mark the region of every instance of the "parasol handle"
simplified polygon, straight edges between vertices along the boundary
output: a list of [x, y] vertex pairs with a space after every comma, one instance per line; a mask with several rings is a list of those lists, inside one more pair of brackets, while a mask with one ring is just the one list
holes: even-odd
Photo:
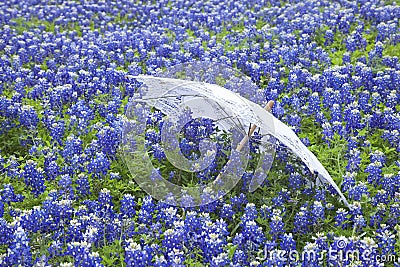
[[[249, 131], [248, 135], [245, 136], [238, 145], [236, 149], [237, 152], [241, 151], [241, 150], [249, 139], [250, 137], [254, 132], [257, 127], [257, 125], [252, 125], [252, 126]], [[272, 108], [274, 104], [274, 101], [270, 100], [266, 105], [264, 108], [265, 110], [269, 112]], [[222, 178], [221, 177], [222, 173], [219, 173], [215, 181], [216, 181]], [[229, 164], [231, 160], [230, 160], [226, 163]]]
[[[236, 151], [241, 151], [244, 146], [249, 139], [252, 135], [256, 129], [257, 127], [258, 126], [254, 124], [250, 129], [248, 135], [247, 135], [241, 140], [236, 149]], [[273, 109], [274, 102], [275, 101], [271, 100], [266, 104], [267, 105], [263, 108], [267, 111], [271, 111], [272, 107]]]

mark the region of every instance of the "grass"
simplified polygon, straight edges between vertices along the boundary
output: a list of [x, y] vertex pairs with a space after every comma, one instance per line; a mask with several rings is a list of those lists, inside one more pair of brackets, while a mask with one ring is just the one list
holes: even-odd
[[[342, 180], [347, 162], [343, 157], [346, 152], [347, 142], [335, 134], [330, 147], [322, 140], [322, 129], [315, 124], [313, 118], [303, 116], [300, 137], [308, 137], [311, 143], [310, 149], [317, 157], [332, 175], [333, 179], [339, 184]], [[119, 200], [127, 193], [137, 196], [139, 204], [142, 198], [146, 195], [134, 181], [132, 175], [126, 167], [120, 153], [111, 165], [111, 171], [121, 173], [121, 180], [103, 179], [91, 179], [92, 200], [96, 199], [101, 188], [109, 188], [115, 204], [114, 210], [119, 210]], [[283, 171], [286, 163], [276, 161], [268, 175], [270, 185], [260, 188], [252, 194], [247, 194], [249, 201], [261, 204], [270, 205], [278, 192], [288, 187], [288, 176]], [[365, 130], [358, 133], [371, 142], [371, 149], [363, 148], [361, 156], [362, 160], [361, 169], [364, 170], [369, 162], [369, 152], [377, 149], [385, 153], [387, 157], [387, 163], [383, 169], [383, 173], [396, 173], [400, 168], [392, 163], [398, 159], [398, 153], [386, 142], [381, 139], [382, 131], [369, 132]], [[15, 127], [3, 135], [0, 144], [1, 153], [7, 156], [14, 154], [21, 163], [31, 157], [28, 153], [29, 146], [22, 146], [20, 136], [35, 136], [27, 130], [21, 127]], [[324, 35], [328, 27], [323, 26], [315, 34], [314, 40], [328, 53], [333, 65], [343, 65], [342, 59], [346, 49], [343, 42], [345, 35], [337, 31], [334, 37], [334, 42], [328, 46], [324, 45]], [[40, 205], [46, 197], [46, 193], [36, 198], [26, 191], [23, 181], [12, 179], [4, 175], [0, 177], [3, 183], [8, 183], [12, 182], [17, 193], [22, 193], [25, 197], [24, 203], [12, 203], [11, 208], [28, 209]], [[112, 243], [96, 249], [103, 258], [103, 263], [107, 266], [124, 265], [122, 256], [124, 252], [120, 239]], [[45, 31], [54, 33], [56, 29], [55, 23], [31, 17], [30, 19], [16, 18], [12, 20], [14, 29], [20, 34], [32, 28], [43, 27]], [[286, 206], [286, 227], [292, 230], [294, 222], [294, 215], [305, 202], [312, 201], [312, 197], [299, 194], [294, 198], [294, 202]], [[363, 37], [367, 40], [368, 44], [365, 50], [356, 50], [351, 56], [352, 65], [361, 57], [368, 57], [368, 52], [374, 49], [377, 32], [371, 25], [366, 24], [366, 28], [370, 30], [369, 34], [364, 33]], [[333, 227], [334, 211], [327, 211], [326, 218], [314, 231], [332, 231], [339, 235], [353, 236], [352, 229], [344, 230]], [[225, 25], [220, 33], [210, 32], [210, 36], [216, 36], [217, 42], [221, 43], [228, 34], [243, 32], [245, 27], [242, 23], [234, 26], [228, 31]], [[227, 41], [223, 43], [225, 52], [248, 47], [248, 39], [243, 39], [237, 45]], [[400, 44], [395, 45], [385, 44], [383, 52], [384, 56], [399, 56]], [[51, 138], [44, 127], [40, 127], [37, 135], [47, 146], [51, 146]], [[48, 244], [48, 239], [41, 239], [36, 235], [32, 235], [34, 246], [38, 246], [43, 253]], [[79, 24], [70, 24], [59, 27], [60, 31], [75, 30], [78, 36], [82, 36], [82, 30]], [[197, 252], [192, 251], [193, 258], [188, 258], [186, 263], [191, 266], [200, 266], [201, 255]], [[239, 213], [229, 225], [229, 230], [233, 233], [239, 230], [240, 217]], [[303, 236], [299, 235], [295, 237], [300, 248], [311, 238], [311, 234]], [[89, 145], [91, 140], [95, 139], [95, 132], [92, 131], [82, 137], [85, 146]], [[366, 198], [361, 201], [365, 212], [373, 214], [373, 207], [365, 205], [370, 200]], [[36, 110], [44, 110], [34, 100], [24, 99], [25, 104], [34, 106]], [[99, 104], [106, 104], [108, 100], [107, 95], [99, 95], [94, 101]], [[258, 223], [262, 226], [268, 237], [269, 223], [262, 219], [258, 219]], [[344, 206], [338, 202], [337, 197], [327, 195], [328, 202], [333, 203], [337, 206]], [[242, 191], [240, 182], [226, 198]], [[269, 81], [269, 77], [261, 76], [261, 86], [266, 87]], [[229, 245], [227, 249], [229, 257], [233, 256], [236, 246]], [[114, 22], [123, 24], [128, 18], [119, 15]], [[56, 182], [46, 182], [47, 189], [57, 189]], [[190, 28], [187, 32], [189, 40], [196, 38], [195, 33]], [[360, 172], [357, 176], [357, 180], [362, 181], [366, 179], [367, 174]], [[373, 229], [366, 228], [365, 234], [372, 237], [376, 234]], [[260, 19], [256, 26], [258, 30], [267, 24]], [[11, 90], [5, 89], [3, 93], [6, 97], [11, 97]], [[172, 41], [176, 35], [171, 31], [166, 32]], [[68, 259], [54, 258], [54, 265], [58, 263]], [[374, 71], [379, 71], [383, 67], [378, 63]], [[90, 28], [95, 31], [95, 24], [91, 20]], [[0, 246], [0, 254], [5, 252], [5, 246]], [[138, 242], [143, 236], [137, 235], [134, 240]], [[400, 249], [400, 237], [395, 245]], [[11, 222], [11, 216], [5, 215], [7, 220]], [[203, 42], [203, 47], [207, 50], [207, 43]], [[101, 117], [97, 114], [96, 121], [100, 121]], [[76, 207], [80, 204], [78, 200], [73, 206]], [[46, 64], [42, 63], [42, 68], [46, 70]], [[155, 240], [147, 240], [147, 242], [160, 242]], [[30, 63], [26, 67], [31, 67], [35, 63]], [[295, 32], [295, 36], [299, 37], [299, 32]], [[43, 160], [37, 162], [42, 166]], [[165, 170], [167, 174], [171, 165]], [[396, 0], [396, 4], [400, 4], [400, 0]], [[287, 112], [295, 112], [288, 108]], [[141, 162], [137, 162], [139, 170]], [[377, 189], [370, 188], [373, 193]], [[387, 5], [393, 1], [386, 1]], [[284, 65], [282, 60], [279, 65]], [[127, 98], [123, 101], [126, 105]], [[68, 115], [64, 119], [68, 121]]]

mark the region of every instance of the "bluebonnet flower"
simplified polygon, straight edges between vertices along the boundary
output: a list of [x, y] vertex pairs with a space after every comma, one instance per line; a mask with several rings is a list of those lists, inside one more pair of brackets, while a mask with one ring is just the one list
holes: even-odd
[[224, 252], [221, 253], [216, 256], [213, 256], [210, 263], [211, 266], [225, 266], [229, 265], [230, 261], [228, 254]]
[[14, 236], [13, 241], [8, 248], [6, 256], [3, 260], [4, 266], [15, 266], [19, 265], [24, 266], [33, 266], [33, 261], [31, 249], [29, 245], [30, 240], [24, 230], [21, 226], [17, 226], [13, 236]]
[[[70, 220], [68, 224], [68, 227], [65, 234], [67, 236], [64, 240], [71, 242], [77, 242], [84, 241], [84, 239], [83, 234], [91, 222], [91, 218], [89, 216], [85, 215], [82, 219], [83, 220], [74, 219]], [[53, 244], [54, 248], [51, 248], [52, 252], [55, 254], [59, 253], [59, 249], [58, 244]], [[90, 240], [91, 243], [94, 240]], [[61, 249], [62, 251], [62, 246]]]
[[277, 215], [273, 215], [271, 219], [270, 226], [270, 233], [274, 239], [275, 239], [283, 233], [285, 232], [284, 228], [284, 224], [281, 216]]
[[381, 94], [380, 96], [379, 92], [373, 92], [371, 96], [372, 96], [371, 103], [372, 107], [375, 107], [382, 102], [381, 98]]
[[4, 159], [1, 155], [0, 153], [0, 172], [2, 173], [4, 169], [4, 164], [5, 160]]
[[155, 209], [155, 206], [151, 197], [150, 196], [146, 196], [142, 201], [143, 201], [141, 208], [138, 215], [139, 215], [139, 218], [138, 219], [140, 223], [145, 223], [149, 225], [152, 223], [153, 213]]
[[379, 161], [375, 161], [371, 163], [370, 163], [365, 170], [365, 172], [368, 172], [369, 174], [367, 178], [368, 183], [369, 183], [376, 186], [376, 185], [380, 183], [382, 178], [382, 172], [381, 167], [382, 169], [382, 163]]
[[75, 182], [76, 186], [76, 190], [79, 195], [84, 196], [89, 195], [90, 193], [90, 184], [87, 175], [83, 173], [80, 173], [77, 178]]
[[3, 217], [4, 213], [4, 210], [5, 206], [3, 202], [2, 201], [1, 196], [0, 199], [0, 217]]
[[342, 120], [342, 113], [341, 108], [339, 104], [335, 103], [336, 104], [333, 104], [331, 111], [331, 123], [336, 122], [334, 121], [338, 122], [341, 122]]
[[360, 150], [356, 149], [352, 149], [349, 153], [350, 154], [349, 157], [348, 163], [346, 166], [346, 170], [349, 172], [355, 172], [359, 170], [360, 169], [361, 161], [361, 154]]
[[342, 60], [343, 64], [347, 64], [351, 63], [351, 54], [349, 52], [345, 52], [343, 55]]
[[372, 107], [370, 103], [369, 103], [371, 96], [369, 91], [364, 90], [358, 94], [358, 102], [361, 109], [362, 110], [365, 112], [370, 112]]
[[386, 102], [386, 105], [391, 108], [395, 108], [396, 105], [399, 101], [399, 97], [395, 90], [391, 90]]
[[258, 212], [256, 208], [255, 204], [251, 203], [248, 203], [245, 208], [243, 216], [241, 218], [242, 222], [251, 221], [256, 219], [258, 214]]
[[50, 258], [57, 257], [62, 255], [63, 245], [60, 241], [56, 240], [58, 241], [53, 241], [47, 250], [48, 250], [49, 254], [50, 254]]
[[321, 252], [322, 251], [327, 251], [329, 247], [328, 242], [328, 238], [326, 234], [318, 232], [315, 237], [313, 235], [312, 239], [313, 239], [315, 244], [317, 245]]
[[316, 189], [315, 192], [314, 199], [317, 201], [323, 203], [321, 204], [325, 204], [326, 202], [326, 196], [325, 198], [326, 191], [323, 189]]
[[295, 133], [299, 133], [300, 131], [299, 126], [300, 128], [301, 122], [301, 117], [299, 115], [295, 114], [293, 115], [287, 115], [287, 121], [289, 125], [290, 125], [292, 129]]
[[117, 148], [119, 144], [119, 134], [117, 130], [112, 127], [108, 126], [106, 126], [101, 129], [100, 130], [96, 135], [99, 141], [99, 145], [101, 146], [103, 153], [109, 156], [114, 156], [116, 152]]
[[373, 199], [373, 205], [376, 206], [380, 203], [387, 204], [390, 202], [390, 197], [387, 191], [383, 189], [379, 189]]
[[285, 112], [285, 111], [284, 107], [280, 104], [281, 103], [277, 101], [277, 103], [276, 101], [272, 110], [273, 115], [280, 119], [284, 116]]
[[334, 37], [334, 34], [332, 30], [327, 30], [325, 33], [324, 39], [325, 37], [325, 41], [324, 45], [327, 46], [331, 45], [332, 44], [334, 40], [333, 41]]
[[367, 44], [366, 40], [362, 36], [359, 31], [355, 31], [347, 38], [345, 42], [346, 44], [346, 48], [351, 52], [353, 52], [358, 49], [365, 49]]
[[309, 104], [308, 109], [311, 114], [316, 114], [321, 111], [320, 106], [320, 99], [318, 93], [319, 92], [314, 92], [309, 98]]
[[359, 182], [354, 186], [350, 188], [348, 192], [349, 198], [358, 201], [360, 201], [363, 195], [369, 195], [368, 189], [365, 183], [361, 182]]
[[389, 197], [393, 198], [398, 190], [400, 185], [399, 184], [400, 175], [399, 174], [395, 175], [392, 173], [388, 173], [383, 176], [382, 184], [382, 188], [388, 193], [388, 197]]
[[351, 251], [353, 249], [357, 249], [354, 247], [354, 243], [351, 238], [347, 238], [343, 236], [334, 236], [333, 241], [330, 245], [329, 250], [331, 251], [335, 251], [335, 256], [337, 257], [331, 257], [327, 259], [327, 263], [328, 262], [333, 266], [338, 266], [338, 260], [340, 256], [340, 261], [342, 263], [349, 264], [352, 260], [352, 258], [348, 257], [345, 256], [349, 255], [347, 251]]
[[287, 189], [283, 188], [278, 194], [278, 196], [273, 198], [272, 201], [275, 207], [276, 206], [283, 206], [286, 201], [290, 200], [290, 196]]
[[372, 214], [370, 219], [369, 226], [373, 227], [376, 226], [380, 225], [384, 218], [387, 211], [386, 209], [386, 205], [382, 203], [379, 203], [377, 206], [377, 211]]
[[371, 162], [379, 162], [383, 164], [386, 162], [386, 158], [383, 152], [382, 152], [378, 150], [374, 151], [374, 152], [370, 154], [370, 158]]
[[90, 121], [94, 119], [94, 113], [93, 111], [84, 101], [80, 100], [71, 106], [67, 113], [68, 114], [72, 116], [76, 116], [77, 120], [77, 128], [81, 131], [87, 131], [87, 125], [88, 127]]
[[20, 175], [24, 180], [25, 184], [32, 189], [32, 193], [36, 196], [41, 195], [39, 194], [43, 193], [46, 188], [45, 184], [43, 183], [45, 182], [43, 172], [41, 168], [36, 166], [38, 165], [32, 160], [28, 160], [25, 165]]
[[19, 117], [20, 123], [24, 126], [29, 128], [34, 127], [36, 127], [39, 121], [38, 115], [33, 107], [27, 105], [23, 105], [21, 108], [20, 114]]
[[280, 248], [288, 252], [294, 250], [296, 250], [296, 242], [293, 237], [292, 233], [286, 234], [286, 233], [282, 235], [282, 239], [280, 243]]
[[222, 232], [208, 232], [204, 239], [204, 245], [202, 249], [207, 262], [211, 262], [214, 256], [215, 257], [219, 255], [219, 254], [223, 253], [223, 250], [227, 243], [226, 238], [226, 223], [225, 225], [224, 223]]
[[60, 170], [57, 161], [56, 162], [57, 156], [56, 157], [55, 153], [50, 153], [45, 155], [44, 164], [44, 170], [46, 177], [47, 180], [53, 180], [60, 174]]
[[61, 193], [62, 191], [65, 195], [67, 197], [71, 199], [74, 198], [74, 192], [72, 186], [72, 180], [69, 174], [63, 174], [65, 175], [61, 175], [59, 181], [58, 180], [58, 185], [62, 188]]
[[[272, 215], [272, 206], [268, 206], [264, 204], [260, 208], [260, 218], [265, 219], [263, 220], [269, 219]], [[279, 210], [277, 209], [276, 209], [277, 211]], [[279, 211], [280, 213], [280, 210]]]
[[173, 264], [174, 266], [181, 267], [186, 266], [183, 264], [185, 260], [184, 253], [183, 251], [176, 249], [167, 254], [169, 259], [169, 262]]
[[363, 215], [362, 210], [361, 203], [357, 201], [354, 201], [354, 202], [350, 204], [350, 209], [349, 213], [351, 214], [351, 219], [358, 215]]
[[94, 157], [96, 154], [96, 152], [100, 152], [100, 145], [98, 144], [98, 140], [94, 139], [95, 140], [92, 140], [88, 146], [84, 149], [83, 153], [89, 157], [90, 158]]
[[14, 230], [12, 226], [8, 224], [6, 220], [1, 217], [0, 218], [0, 244], [3, 245], [8, 245], [12, 243], [14, 237], [13, 234]]
[[384, 132], [382, 136], [382, 139], [387, 140], [391, 145], [392, 146], [396, 148], [396, 151], [400, 151], [400, 144], [399, 146], [400, 140], [400, 134], [398, 130], [391, 130], [393, 131], [388, 130], [384, 130]]
[[356, 182], [355, 178], [356, 174], [357, 173], [353, 173], [347, 172], [346, 173], [343, 177], [343, 181], [341, 187], [343, 192], [346, 192], [351, 188], [355, 186]]
[[395, 242], [396, 244], [395, 234], [389, 230], [384, 226], [386, 225], [381, 225], [382, 228], [377, 230], [377, 239], [379, 240], [378, 247], [383, 250], [382, 251], [382, 255], [393, 255], [395, 252]]
[[88, 163], [87, 168], [88, 172], [93, 174], [99, 177], [104, 176], [105, 176], [110, 168], [110, 162], [109, 160], [104, 153], [100, 152], [97, 152], [94, 158]]
[[113, 206], [112, 197], [109, 190], [105, 188], [104, 188], [99, 192], [98, 203], [99, 205], [97, 210], [97, 214], [101, 219], [106, 221], [108, 222], [113, 219], [114, 219], [115, 215], [114, 211], [113, 210]]
[[235, 211], [242, 211], [244, 206], [248, 203], [246, 196], [242, 193], [238, 195], [240, 196], [235, 196], [231, 197], [230, 202], [231, 200], [232, 207], [233, 207]]
[[354, 225], [354, 229], [359, 232], [362, 231], [363, 227], [367, 226], [366, 225], [366, 221], [365, 219], [362, 215], [358, 215], [353, 219]]
[[136, 202], [134, 197], [128, 194], [126, 194], [121, 201], [121, 205], [120, 209], [121, 213], [120, 213], [122, 217], [126, 216], [128, 218], [133, 218], [136, 212], [135, 211]]
[[310, 221], [310, 217], [309, 212], [306, 207], [301, 207], [300, 211], [296, 213], [294, 221], [295, 229], [294, 227], [294, 232], [302, 233], [305, 234], [309, 232]]
[[82, 152], [82, 147], [83, 143], [81, 139], [80, 138], [73, 135], [69, 135], [71, 136], [68, 136], [66, 141], [64, 147], [63, 151], [61, 153], [65, 160], [68, 162], [75, 154], [80, 155]]
[[295, 190], [297, 190], [301, 188], [305, 183], [305, 179], [299, 173], [295, 172], [294, 172], [290, 174], [289, 179], [289, 186]]
[[91, 245], [83, 241], [84, 242], [73, 242], [68, 244], [67, 250], [65, 253], [66, 255], [70, 255], [74, 258], [74, 262], [75, 266], [83, 266], [87, 267], [92, 266], [103, 266], [101, 263], [102, 259], [101, 258], [97, 252], [91, 252]]
[[71, 177], [67, 174], [63, 175], [62, 174], [58, 183], [58, 185], [64, 189], [65, 189], [71, 186], [72, 182], [72, 181]]
[[323, 125], [328, 122], [323, 112], [317, 112], [316, 115], [316, 122], [321, 125]]
[[55, 141], [60, 145], [64, 144], [63, 143], [63, 138], [65, 131], [65, 124], [64, 120], [60, 119], [61, 120], [51, 119], [46, 126], [50, 131], [50, 135], [53, 139]]
[[0, 190], [1, 202], [2, 202], [9, 205], [12, 203], [10, 202], [22, 202], [24, 198], [24, 196], [20, 194], [16, 194], [13, 186], [11, 185], [13, 184], [4, 184], [4, 186], [2, 190]]
[[317, 201], [314, 201], [313, 206], [312, 204], [311, 211], [312, 217], [314, 221], [323, 220], [325, 217], [325, 209], [321, 202]]
[[125, 248], [125, 263], [129, 266], [149, 266], [152, 256], [148, 253], [148, 249], [142, 249], [142, 245], [138, 244], [132, 240], [128, 240], [126, 241], [127, 245]]
[[167, 252], [171, 252], [175, 250], [181, 250], [183, 247], [183, 243], [185, 239], [184, 237], [185, 233], [183, 228], [172, 229], [171, 228], [164, 231], [164, 239], [162, 240], [162, 244], [165, 248]]
[[178, 210], [176, 208], [172, 207], [166, 207], [164, 208], [160, 208], [160, 210], [158, 214], [157, 215], [157, 220], [160, 221], [164, 222], [166, 227], [172, 227], [177, 220], [179, 219], [179, 215], [177, 214]]
[[328, 145], [330, 144], [330, 140], [332, 140], [334, 136], [334, 133], [331, 124], [328, 122], [324, 122], [322, 126], [323, 130], [322, 132], [323, 136], [323, 140], [328, 143]]
[[303, 256], [304, 254], [303, 260], [303, 264], [306, 266], [311, 266], [315, 267], [320, 266], [319, 263], [320, 265], [319, 261], [320, 257], [319, 258], [320, 251], [318, 247], [315, 243], [307, 243], [304, 248]]
[[362, 128], [361, 119], [361, 114], [357, 104], [355, 103], [351, 103], [353, 104], [348, 105], [345, 110], [344, 113], [345, 113], [346, 129], [348, 131], [356, 129], [360, 129]]
[[232, 208], [232, 205], [227, 203], [225, 203], [222, 207], [220, 211], [220, 216], [221, 218], [230, 220], [234, 217], [233, 216], [235, 213]]
[[377, 257], [379, 254], [377, 245], [373, 238], [368, 237], [364, 237], [363, 240], [360, 241], [360, 254], [363, 255], [369, 255], [369, 257], [362, 257], [362, 263], [365, 265], [372, 265], [377, 264], [377, 260], [376, 262]]

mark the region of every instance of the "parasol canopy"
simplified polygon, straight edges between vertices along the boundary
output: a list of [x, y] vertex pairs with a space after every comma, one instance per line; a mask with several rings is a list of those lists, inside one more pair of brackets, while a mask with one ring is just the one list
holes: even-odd
[[[155, 108], [168, 116], [168, 121], [163, 125], [162, 138], [167, 158], [174, 166], [187, 171], [200, 171], [212, 160], [215, 148], [209, 140], [205, 140], [200, 146], [202, 158], [196, 162], [185, 158], [180, 152], [177, 140], [177, 134], [185, 125], [189, 119], [183, 119], [182, 115], [189, 110], [191, 118], [210, 118], [217, 122], [220, 128], [233, 134], [232, 148], [239, 146], [240, 142], [246, 138], [248, 125], [257, 125], [261, 139], [259, 143], [261, 156], [248, 190], [254, 191], [262, 184], [272, 164], [275, 150], [274, 142], [275, 138], [295, 153], [306, 165], [313, 174], [317, 174], [315, 184], [319, 186], [325, 184], [331, 185], [337, 192], [344, 203], [348, 206], [347, 200], [328, 172], [313, 153], [307, 148], [290, 128], [259, 105], [247, 99], [232, 91], [218, 85], [204, 82], [141, 75], [134, 77], [144, 84], [140, 99], [136, 99], [130, 108], [135, 108], [139, 104]], [[233, 151], [230, 160], [235, 159], [224, 170], [223, 174], [207, 186], [197, 188], [198, 194], [189, 194], [194, 202], [188, 206], [198, 205], [204, 202], [204, 192], [209, 192], [210, 199], [215, 199], [226, 193], [237, 183], [248, 162], [249, 146], [244, 146], [239, 150]], [[164, 199], [173, 196], [174, 201], [182, 198], [188, 193], [187, 189], [178, 186], [167, 181], [152, 170], [152, 184], [143, 178], [139, 184], [148, 187], [154, 196], [159, 199]], [[163, 188], [159, 196], [155, 192], [155, 188]]]

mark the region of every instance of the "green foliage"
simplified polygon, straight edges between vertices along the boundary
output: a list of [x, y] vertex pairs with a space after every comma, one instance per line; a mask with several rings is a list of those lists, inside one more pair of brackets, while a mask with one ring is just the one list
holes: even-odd
[[[313, 117], [303, 116], [299, 137], [303, 138], [307, 137], [311, 144], [309, 148], [327, 169], [336, 183], [340, 184], [346, 171], [347, 160], [344, 156], [347, 148], [347, 141], [335, 134], [329, 145], [323, 141], [320, 127], [315, 122]], [[121, 175], [121, 179], [111, 179], [109, 174], [101, 179], [90, 176], [90, 183], [92, 194], [89, 199], [96, 199], [102, 188], [108, 188], [113, 198], [115, 211], [119, 209], [119, 202], [125, 193], [133, 195], [140, 201], [147, 195], [138, 185], [124, 162], [122, 154], [118, 153], [116, 158], [112, 161], [110, 172], [116, 172]], [[0, 145], [0, 150], [4, 156], [8, 157], [14, 155], [21, 164], [31, 157], [28, 152], [35, 140], [41, 140], [46, 147], [55, 146], [47, 130], [40, 124], [36, 132], [31, 132], [23, 127], [15, 127], [1, 134]], [[268, 174], [268, 183], [252, 193], [246, 193], [248, 200], [259, 205], [271, 205], [273, 199], [279, 192], [288, 188], [288, 175], [284, 173], [285, 163], [276, 160]], [[383, 131], [372, 131], [366, 128], [358, 132], [359, 136], [364, 136], [371, 144], [370, 148], [365, 147], [361, 149], [361, 170], [365, 170], [370, 161], [369, 156], [370, 152], [377, 150], [384, 152], [387, 157], [387, 163], [383, 168], [383, 174], [397, 173], [400, 168], [392, 163], [398, 160], [398, 152], [386, 142], [381, 139]], [[343, 65], [342, 59], [346, 49], [344, 42], [345, 35], [339, 31], [335, 31], [334, 42], [326, 47], [324, 35], [329, 26], [323, 25], [314, 34], [314, 41], [328, 53], [331, 60], [332, 65]], [[20, 17], [12, 20], [11, 26], [20, 34], [31, 28], [43, 27], [48, 32], [56, 32], [56, 27], [61, 31], [73, 30], [81, 37], [82, 31], [78, 24], [72, 23], [57, 27], [55, 23], [33, 17], [27, 20]], [[36, 198], [25, 190], [24, 182], [20, 180], [13, 180], [3, 173], [0, 177], [0, 185], [12, 182], [16, 192], [24, 195], [25, 199], [20, 203], [12, 203], [10, 207], [6, 205], [6, 209], [29, 209], [35, 206], [40, 206], [47, 196], [47, 192]], [[124, 252], [120, 239], [112, 243], [96, 249], [102, 257], [104, 266], [125, 266], [123, 256]], [[229, 30], [224, 25], [220, 32], [210, 32], [211, 37], [215, 36], [218, 43], [223, 44], [225, 52], [249, 47], [247, 39], [243, 39], [237, 44], [230, 43], [225, 37], [229, 34], [240, 34], [245, 28], [244, 23], [240, 22]], [[290, 203], [285, 204], [285, 226], [288, 230], [293, 228], [295, 214], [304, 203], [312, 201], [312, 197], [301, 194], [299, 189], [293, 195]], [[175, 169], [172, 164], [166, 161], [161, 164], [152, 159], [153, 164], [159, 168], [165, 178], [173, 170], [177, 171], [175, 183], [186, 184], [189, 188], [198, 182], [192, 175]], [[333, 227], [335, 211], [326, 211], [326, 217], [313, 231], [333, 232], [338, 235], [353, 236], [352, 229], [344, 230]], [[358, 50], [351, 54], [351, 63], [355, 63], [359, 58], [364, 56], [368, 58], [368, 52], [374, 49], [377, 33], [376, 29], [366, 22], [366, 29], [370, 30], [369, 34], [364, 33], [363, 37], [367, 40], [367, 46], [365, 50]], [[32, 247], [37, 248], [43, 254], [47, 254], [46, 250], [50, 243], [49, 239], [35, 233], [32, 237]], [[185, 263], [189, 266], [201, 266], [202, 257], [200, 251], [190, 251]], [[383, 56], [400, 56], [400, 44], [393, 45], [389, 43], [384, 43]], [[92, 129], [80, 136], [86, 148], [92, 140], [97, 139], [96, 130]], [[229, 224], [229, 229], [233, 236], [240, 228], [240, 219], [241, 213], [237, 213]], [[136, 175], [145, 175], [148, 166], [144, 166], [143, 161], [132, 162]], [[98, 94], [94, 100], [94, 104], [99, 105], [105, 104], [110, 100], [110, 96], [106, 94]], [[365, 196], [361, 202], [364, 211], [372, 215], [375, 211], [371, 205], [367, 205], [371, 199]], [[298, 247], [302, 247], [311, 238], [310, 234], [296, 236]], [[35, 100], [24, 98], [24, 104], [34, 106], [37, 111], [43, 111], [43, 107], [39, 105]], [[269, 235], [269, 222], [259, 217], [257, 221], [263, 229], [267, 236]], [[241, 181], [225, 198], [243, 192]], [[237, 246], [230, 243], [226, 248], [229, 258], [232, 259]], [[73, 259], [69, 257], [55, 257], [51, 263], [55, 265]], [[328, 195], [326, 200], [338, 207], [343, 206], [336, 197]], [[160, 243], [160, 240], [150, 240], [147, 235], [138, 235], [134, 237], [138, 242], [142, 237], [148, 243]], [[59, 188], [56, 181], [46, 181], [47, 191]], [[269, 81], [269, 76], [262, 76], [260, 82], [261, 88], [267, 88]], [[116, 24], [127, 22], [128, 18], [119, 14], [114, 20]], [[361, 172], [356, 175], [356, 181], [365, 181], [368, 174]], [[379, 60], [372, 66], [375, 72], [384, 68]], [[189, 40], [196, 38], [195, 32], [190, 29], [186, 29]], [[256, 28], [260, 29], [268, 24], [261, 19], [257, 21]], [[4, 87], [3, 96], [10, 98], [12, 90]], [[299, 160], [288, 151], [291, 162], [300, 164]], [[165, 34], [172, 40], [175, 40], [175, 33], [167, 30]], [[364, 232], [368, 236], [373, 236], [373, 229], [366, 227]], [[400, 234], [397, 235], [396, 250], [400, 252]], [[289, 69], [282, 60], [278, 64], [285, 68], [286, 74], [290, 73]], [[103, 120], [100, 115], [96, 113], [95, 123]], [[90, 25], [91, 30], [95, 30], [96, 24], [91, 20]], [[46, 60], [41, 66], [42, 70], [47, 70]], [[0, 254], [5, 252], [6, 246], [0, 246]], [[370, 193], [379, 190], [369, 185]], [[39, 166], [43, 167], [43, 158], [37, 161]], [[226, 163], [226, 159], [222, 159], [218, 165], [222, 166]], [[31, 68], [35, 62], [30, 62], [24, 67]], [[297, 40], [302, 32], [294, 31]], [[77, 132], [77, 129], [73, 129], [64, 136]], [[265, 40], [258, 36], [262, 47]], [[80, 206], [81, 202], [75, 201], [74, 207]], [[11, 222], [11, 217], [6, 213], [5, 218]], [[65, 114], [64, 120], [69, 122], [69, 116]], [[207, 42], [203, 42], [203, 47], [207, 50]], [[128, 98], [124, 98], [123, 106], [128, 102]], [[119, 67], [122, 70], [126, 70], [127, 65]], [[63, 109], [64, 113], [69, 106], [65, 105]], [[7, 118], [0, 117], [0, 123]], [[282, 77], [283, 81], [287, 82], [287, 77]], [[400, 0], [394, 0], [399, 6]], [[385, 1], [387, 5], [394, 1]], [[287, 112], [296, 112], [288, 108]], [[63, 161], [59, 159], [58, 163], [62, 165]], [[145, 65], [140, 63], [145, 72]], [[395, 108], [400, 112], [400, 105]], [[118, 110], [123, 114], [123, 107]], [[290, 95], [296, 93], [295, 89]], [[137, 56], [139, 51], [134, 51]], [[27, 88], [28, 93], [32, 88]], [[356, 25], [352, 25], [352, 31]], [[212, 217], [218, 216], [212, 213]], [[326, 115], [330, 112], [324, 111]]]
[[124, 251], [121, 240], [117, 240], [112, 243], [113, 244], [106, 245], [96, 249], [95, 251], [99, 253], [99, 255], [101, 255], [103, 260], [102, 263], [105, 266], [113, 267], [114, 266], [122, 266], [120, 267], [126, 266], [126, 265], [124, 261]]
[[384, 47], [383, 54], [385, 56], [395, 56], [399, 57], [400, 55], [400, 43], [395, 44], [397, 45], [387, 45]]

